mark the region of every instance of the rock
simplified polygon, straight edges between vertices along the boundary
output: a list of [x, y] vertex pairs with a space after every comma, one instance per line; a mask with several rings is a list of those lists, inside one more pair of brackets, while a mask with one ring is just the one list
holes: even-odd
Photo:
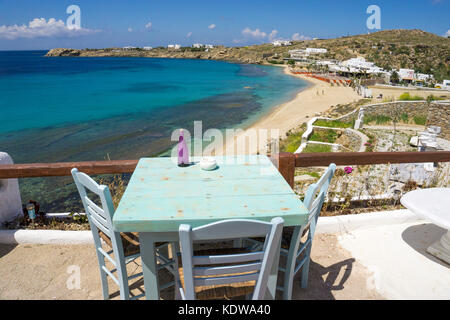
[[418, 136], [413, 136], [412, 138], [411, 136], [410, 142], [409, 142], [411, 146], [416, 147], [418, 146]]
[[306, 175], [299, 175], [294, 177], [294, 181], [297, 182], [303, 182], [301, 183], [308, 182], [315, 182], [316, 180], [317, 179], [309, 175], [304, 174]]

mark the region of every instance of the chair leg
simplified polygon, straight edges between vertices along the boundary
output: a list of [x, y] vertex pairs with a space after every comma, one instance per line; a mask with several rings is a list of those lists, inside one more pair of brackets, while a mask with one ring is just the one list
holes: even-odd
[[306, 288], [307, 288], [308, 283], [309, 267], [310, 261], [310, 257], [311, 245], [309, 245], [305, 252], [306, 258], [306, 260], [302, 267], [301, 276], [301, 288], [305, 289]]
[[100, 268], [100, 273], [102, 289], [102, 295], [104, 300], [108, 300], [109, 298], [109, 294], [108, 281], [106, 273]]
[[102, 288], [102, 295], [104, 300], [108, 300], [109, 298], [109, 291], [107, 275], [103, 270], [102, 267], [105, 267], [105, 259], [103, 255], [97, 250], [96, 250], [99, 266], [100, 275]]
[[297, 254], [300, 242], [300, 238], [299, 235], [302, 230], [299, 228], [295, 228], [292, 236], [287, 259], [284, 277], [283, 294], [283, 300], [291, 300], [292, 298], [293, 283], [293, 279], [295, 275], [294, 272], [297, 259]]
[[120, 291], [120, 296], [121, 300], [129, 300], [130, 298], [129, 288], [127, 271], [126, 269], [126, 265], [124, 264], [124, 265], [119, 267], [117, 271], [119, 283]]
[[177, 242], [172, 242], [170, 246], [171, 247], [171, 251], [172, 259], [174, 259], [174, 277], [175, 287], [174, 285], [175, 291], [175, 300], [181, 300], [180, 286], [180, 282], [178, 270], [179, 267], [178, 262], [178, 252], [180, 252], [179, 243]]

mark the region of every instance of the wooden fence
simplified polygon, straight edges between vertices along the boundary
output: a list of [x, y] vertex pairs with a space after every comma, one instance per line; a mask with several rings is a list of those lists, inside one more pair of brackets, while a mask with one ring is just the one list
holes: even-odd
[[[304, 167], [327, 166], [331, 163], [338, 165], [364, 165], [377, 164], [400, 163], [443, 162], [450, 162], [450, 151], [441, 151], [437, 152], [373, 152], [357, 153], [353, 152], [341, 153], [302, 153], [298, 154], [288, 153], [281, 153], [271, 158], [287, 182], [293, 187], [294, 181], [295, 167]], [[65, 162], [53, 163], [43, 163], [0, 165], [0, 179], [17, 178], [43, 177], [58, 176], [67, 176], [71, 174], [70, 170], [75, 167], [89, 175], [104, 174], [131, 173], [135, 170], [138, 160], [114, 160], [110, 161]]]

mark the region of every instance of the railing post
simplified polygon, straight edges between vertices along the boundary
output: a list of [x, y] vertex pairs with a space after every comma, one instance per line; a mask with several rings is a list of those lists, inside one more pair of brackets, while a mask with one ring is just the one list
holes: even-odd
[[[6, 222], [9, 222], [22, 215], [22, 203], [19, 189], [18, 178], [12, 178], [10, 179], [0, 179], [0, 225]], [[13, 161], [9, 154], [0, 151], [0, 165], [12, 165]]]
[[294, 188], [295, 162], [295, 157], [293, 153], [283, 152], [282, 152], [277, 155], [278, 160], [276, 164], [280, 173], [291, 187], [292, 188]]

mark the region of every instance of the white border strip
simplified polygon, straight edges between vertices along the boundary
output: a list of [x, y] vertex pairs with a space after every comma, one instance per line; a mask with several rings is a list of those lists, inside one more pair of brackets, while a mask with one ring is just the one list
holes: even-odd
[[[409, 222], [413, 222], [423, 220], [408, 210], [404, 209], [400, 210], [367, 213], [352, 215], [345, 215], [330, 217], [319, 217], [318, 224], [316, 230], [317, 233], [327, 233], [331, 234], [342, 233], [386, 225], [399, 224]], [[91, 231], [73, 231], [51, 230], [0, 230], [0, 244], [44, 244], [65, 245], [88, 244], [94, 244]]]
[[341, 233], [345, 233], [356, 230], [362, 230], [385, 225], [400, 224], [408, 222], [414, 222], [423, 220], [407, 209], [398, 210], [366, 213], [351, 215], [344, 215], [328, 217], [319, 217], [316, 229], [316, 233], [327, 233], [332, 234]]
[[5, 244], [76, 244], [94, 244], [92, 233], [90, 230], [80, 231], [47, 230], [0, 230], [0, 243]]

